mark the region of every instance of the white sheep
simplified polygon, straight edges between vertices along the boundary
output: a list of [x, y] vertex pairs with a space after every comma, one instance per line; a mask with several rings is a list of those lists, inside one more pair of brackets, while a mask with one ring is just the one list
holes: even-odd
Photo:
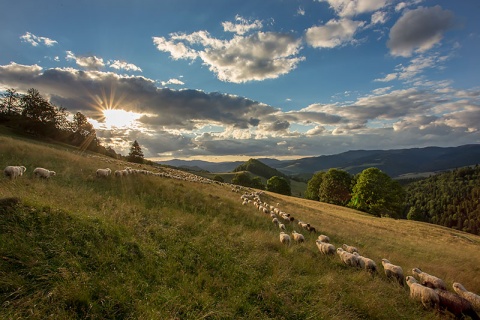
[[319, 241], [326, 243], [330, 243], [330, 238], [328, 236], [324, 235], [319, 235], [318, 238]]
[[298, 233], [294, 230], [292, 233], [292, 237], [295, 242], [300, 243], [304, 242], [305, 240], [304, 236], [302, 234]]
[[358, 267], [358, 257], [353, 254], [348, 252], [341, 248], [337, 248], [337, 253], [344, 264], [348, 265], [346, 266]]
[[287, 245], [290, 245], [291, 239], [289, 235], [284, 232], [280, 232], [280, 242]]
[[272, 220], [272, 224], [273, 223], [278, 226], [279, 222], [277, 218], [273, 218]]
[[334, 245], [329, 243], [320, 241], [321, 240], [316, 240], [316, 243], [317, 247], [322, 254], [327, 255], [334, 255], [336, 250]]
[[410, 296], [412, 299], [420, 301], [426, 309], [430, 307], [438, 309], [440, 304], [440, 300], [439, 296], [434, 289], [424, 286], [418, 283], [416, 279], [412, 276], [407, 276], [406, 279], [407, 284], [410, 290]]
[[284, 224], [280, 223], [278, 225], [279, 229], [284, 230], [286, 230], [286, 228]]
[[474, 310], [474, 308], [471, 302], [457, 294], [446, 290], [436, 289], [435, 288], [435, 292], [439, 295], [440, 304], [440, 308], [445, 309], [452, 313], [458, 319], [463, 318], [464, 315], [470, 316], [471, 319], [480, 319], [480, 318]]
[[445, 282], [441, 279], [439, 278], [422, 271], [418, 268], [413, 268], [412, 271], [413, 275], [418, 277], [420, 283], [426, 286], [434, 289], [436, 288], [444, 290], [446, 290], [446, 286]]
[[394, 279], [402, 286], [404, 286], [404, 276], [403, 269], [399, 266], [393, 264], [388, 260], [384, 258], [383, 260], [382, 258], [382, 263], [386, 277], [390, 279]]
[[11, 179], [15, 179], [20, 176], [22, 176], [25, 171], [26, 171], [26, 167], [22, 166], [8, 166], [4, 169], [4, 173], [5, 177], [9, 177]]
[[470, 291], [466, 290], [464, 286], [458, 282], [454, 282], [453, 284], [453, 288], [455, 292], [470, 302], [475, 310], [479, 312], [480, 312], [480, 295], [478, 295]]
[[38, 167], [33, 171], [33, 173], [34, 175], [40, 178], [48, 179], [52, 176], [55, 176], [57, 172], [49, 170], [44, 168]]
[[105, 168], [107, 169], [97, 169], [96, 174], [97, 177], [108, 177], [111, 173], [111, 169], [109, 168]]
[[356, 247], [345, 244], [343, 244], [342, 247], [344, 250], [350, 253], [354, 253], [355, 252], [359, 253], [358, 249]]
[[359, 256], [358, 252], [354, 252], [353, 255], [357, 256], [358, 260], [358, 266], [368, 272], [372, 274], [376, 273], [377, 269], [376, 263], [371, 259], [360, 255]]

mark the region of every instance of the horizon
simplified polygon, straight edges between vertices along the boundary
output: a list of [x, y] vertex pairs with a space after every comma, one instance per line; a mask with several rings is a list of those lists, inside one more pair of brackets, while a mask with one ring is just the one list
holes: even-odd
[[0, 93], [11, 87], [21, 94], [34, 87], [54, 105], [64, 107], [70, 113], [82, 112], [93, 125], [100, 142], [125, 155], [134, 139], [139, 142], [147, 158], [200, 159], [225, 159], [239, 157], [301, 158], [337, 154], [351, 150], [422, 148], [434, 145], [443, 147], [480, 143], [480, 24], [477, 1], [421, 0], [303, 0], [282, 2], [277, 0], [205, 3], [192, 0], [170, 0], [133, 3], [123, 0], [68, 2], [52, 0], [48, 4], [23, 0], [11, 2], [0, 0], [9, 9], [2, 21], [7, 27], [0, 34], [2, 53], [0, 57]]

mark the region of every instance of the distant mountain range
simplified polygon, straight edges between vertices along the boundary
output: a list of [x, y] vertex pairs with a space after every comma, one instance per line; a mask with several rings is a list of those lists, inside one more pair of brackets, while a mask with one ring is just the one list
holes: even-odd
[[[358, 173], [369, 167], [375, 167], [381, 170], [393, 178], [411, 175], [427, 174], [471, 165], [480, 164], [480, 144], [471, 144], [455, 147], [433, 147], [385, 150], [354, 150], [334, 155], [301, 158], [296, 160], [280, 160], [269, 158], [256, 158], [261, 162], [290, 176], [307, 176], [319, 171], [325, 171], [331, 168], [338, 168], [347, 171], [352, 174]], [[174, 159], [169, 161], [162, 161], [157, 163], [193, 170], [206, 170], [210, 172], [231, 172], [245, 161], [222, 162], [218, 163], [198, 160], [187, 161]]]

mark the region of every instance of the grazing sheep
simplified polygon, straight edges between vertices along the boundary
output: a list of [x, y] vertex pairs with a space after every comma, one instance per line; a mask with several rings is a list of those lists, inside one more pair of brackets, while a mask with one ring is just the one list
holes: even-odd
[[291, 239], [289, 235], [284, 232], [280, 232], [280, 242], [287, 245], [290, 245]]
[[342, 247], [344, 250], [350, 253], [355, 253], [353, 252], [359, 253], [358, 249], [356, 247], [347, 245], [348, 244], [343, 244]]
[[278, 225], [279, 229], [284, 230], [286, 230], [286, 228], [284, 224], [280, 223]]
[[417, 300], [421, 302], [426, 309], [430, 307], [435, 309], [439, 309], [440, 300], [439, 296], [435, 290], [431, 288], [422, 285], [418, 283], [416, 279], [412, 276], [407, 276], [406, 279], [407, 284], [410, 290], [410, 297], [415, 300]]
[[372, 274], [376, 273], [377, 272], [377, 268], [376, 264], [372, 259], [359, 255], [358, 252], [354, 252], [353, 255], [357, 256], [358, 260], [358, 266], [368, 272]]
[[55, 171], [51, 171], [47, 169], [39, 167], [37, 167], [33, 172], [34, 175], [40, 178], [49, 179], [51, 176], [55, 176], [56, 174], [56, 172]]
[[278, 226], [279, 222], [277, 218], [273, 218], [272, 220], [272, 224], [273, 223]]
[[348, 265], [346, 266], [358, 267], [358, 257], [353, 254], [348, 252], [341, 248], [337, 248], [337, 253], [344, 264]]
[[15, 179], [20, 176], [22, 176], [25, 171], [26, 171], [26, 167], [22, 166], [8, 166], [4, 169], [4, 173], [5, 177], [9, 177], [11, 179]]
[[97, 177], [108, 177], [111, 173], [111, 169], [109, 168], [105, 168], [107, 169], [97, 169], [96, 174]]
[[439, 289], [435, 289], [435, 292], [438, 294], [440, 302], [440, 308], [445, 309], [450, 312], [458, 318], [460, 318], [464, 315], [468, 316], [475, 320], [480, 318], [474, 310], [473, 306], [471, 302], [457, 294], [449, 291]]
[[330, 240], [328, 236], [324, 235], [319, 235], [318, 238], [319, 241], [326, 243], [330, 243]]
[[316, 240], [316, 243], [317, 247], [322, 254], [327, 255], [334, 255], [336, 250], [334, 245], [329, 243], [320, 241], [321, 240]]
[[385, 259], [382, 259], [382, 263], [385, 273], [386, 277], [390, 279], [395, 279], [403, 288], [404, 284], [404, 276], [403, 269], [399, 266], [391, 264], [389, 260]]
[[307, 230], [312, 233], [316, 233], [316, 228], [310, 225], [308, 225]]
[[412, 271], [413, 275], [418, 277], [420, 283], [430, 288], [436, 289], [434, 288], [445, 290], [447, 289], [445, 283], [442, 279], [421, 271], [419, 268], [413, 268]]
[[298, 233], [294, 230], [292, 233], [292, 237], [295, 242], [300, 243], [304, 242], [305, 240], [304, 236], [302, 234]]
[[453, 282], [453, 287], [454, 291], [462, 297], [469, 301], [477, 312], [480, 312], [480, 295], [478, 295], [470, 291], [466, 290], [464, 286], [457, 282]]

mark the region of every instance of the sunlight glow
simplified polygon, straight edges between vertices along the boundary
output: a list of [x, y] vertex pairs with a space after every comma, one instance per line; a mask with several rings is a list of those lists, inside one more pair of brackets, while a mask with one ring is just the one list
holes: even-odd
[[119, 109], [106, 109], [102, 111], [105, 118], [104, 122], [107, 128], [125, 128], [130, 126], [143, 115], [141, 114], [132, 112]]

